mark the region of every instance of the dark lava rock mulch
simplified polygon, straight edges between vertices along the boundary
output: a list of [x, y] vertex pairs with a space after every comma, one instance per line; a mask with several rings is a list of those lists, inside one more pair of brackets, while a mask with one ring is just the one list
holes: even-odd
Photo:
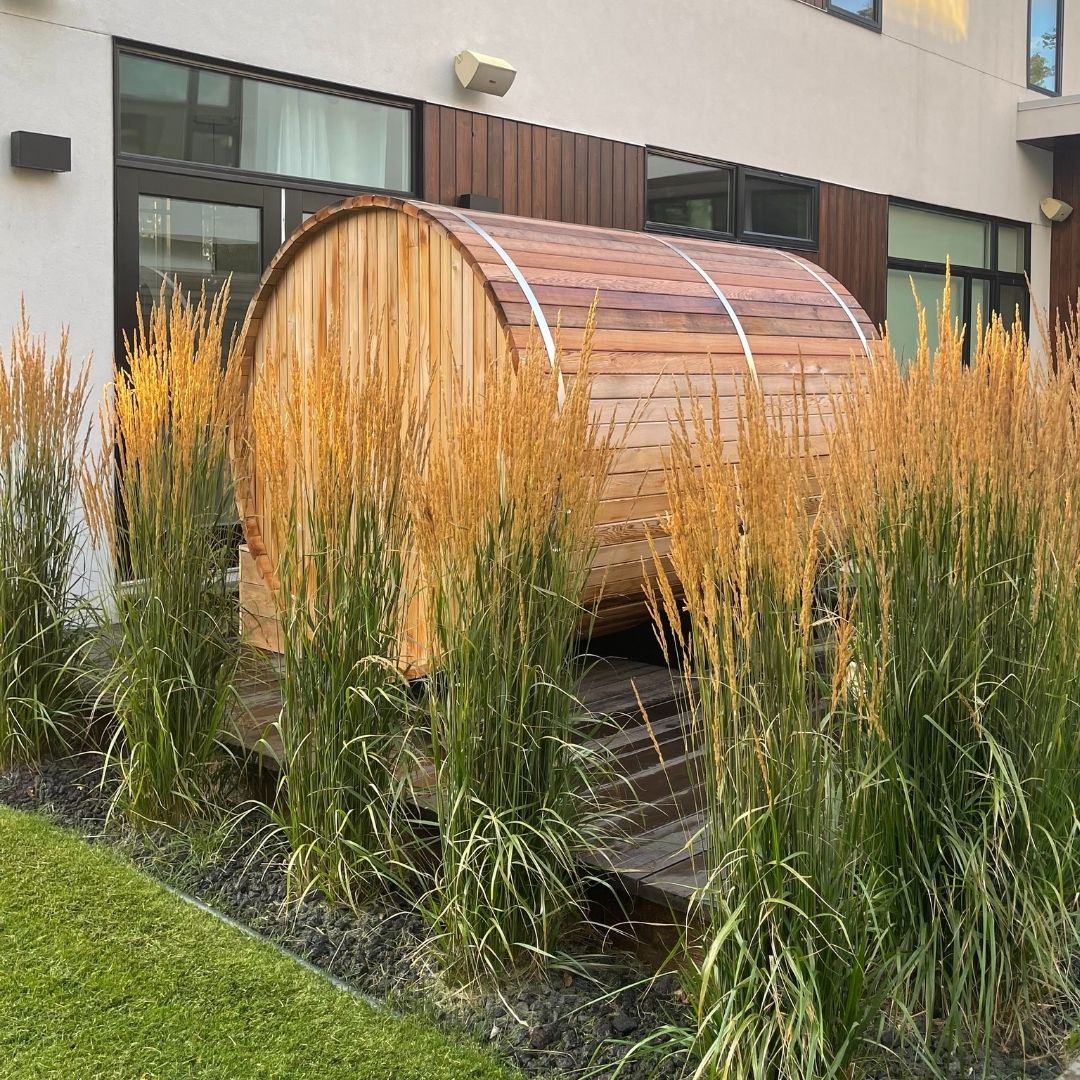
[[[423, 1014], [450, 1030], [464, 1031], [491, 1046], [498, 1056], [527, 1073], [578, 1076], [610, 1076], [630, 1045], [684, 1012], [673, 976], [656, 977], [627, 955], [600, 955], [599, 941], [584, 937], [568, 943], [566, 960], [552, 970], [495, 994], [457, 994], [442, 984], [430, 959], [429, 939], [423, 922], [415, 915], [374, 906], [358, 912], [329, 904], [316, 893], [298, 902], [287, 897], [284, 857], [277, 846], [258, 843], [264, 821], [255, 812], [221, 836], [191, 839], [166, 832], [136, 833], [109, 812], [109, 798], [101, 787], [101, 765], [94, 757], [49, 762], [36, 770], [18, 769], [0, 773], [0, 802], [17, 809], [40, 812], [92, 842], [112, 845], [152, 875], [225, 913], [349, 984], [352, 988], [399, 1011]], [[619, 1075], [630, 1080], [678, 1076], [675, 1060], [628, 1062]]]

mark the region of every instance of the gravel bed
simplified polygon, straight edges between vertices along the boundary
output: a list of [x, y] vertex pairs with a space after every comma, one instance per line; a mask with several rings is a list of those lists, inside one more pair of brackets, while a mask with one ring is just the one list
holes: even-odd
[[[565, 943], [566, 956], [549, 971], [492, 994], [462, 993], [443, 984], [430, 958], [430, 940], [418, 916], [374, 905], [357, 912], [331, 905], [315, 892], [298, 902], [287, 897], [283, 855], [274, 845], [257, 843], [263, 821], [254, 813], [226, 832], [189, 838], [165, 831], [138, 834], [108, 813], [108, 799], [100, 785], [101, 768], [92, 757], [48, 762], [41, 768], [0, 771], [0, 804], [42, 813], [94, 843], [108, 843], [154, 876], [229, 915], [394, 1010], [421, 1014], [449, 1030], [464, 1032], [490, 1045], [497, 1056], [531, 1076], [610, 1077], [632, 1043], [664, 1025], [686, 1017], [686, 1007], [673, 975], [656, 976], [630, 955], [602, 950], [600, 939], [583, 933]], [[938, 1071], [900, 1059], [871, 1078], [984, 1077], [988, 1080], [1052, 1080], [1061, 1074], [1061, 1064], [1052, 1058], [1023, 1064], [1004, 1055], [994, 1055], [985, 1074], [956, 1059], [940, 1062]], [[672, 1080], [680, 1074], [676, 1060], [628, 1061], [618, 1075], [626, 1080]]]

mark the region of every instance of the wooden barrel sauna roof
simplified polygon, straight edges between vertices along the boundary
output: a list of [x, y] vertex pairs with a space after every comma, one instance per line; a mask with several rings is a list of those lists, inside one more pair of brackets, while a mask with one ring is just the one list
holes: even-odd
[[[242, 335], [241, 354], [249, 396], [263, 357], [309, 347], [338, 305], [353, 306], [342, 345], [362, 349], [369, 328], [363, 307], [389, 306], [391, 324], [407, 322], [419, 341], [457, 368], [483, 366], [504, 347], [520, 354], [536, 332], [551, 355], [559, 335], [565, 372], [573, 373], [591, 302], [599, 296], [591, 365], [594, 407], [599, 417], [622, 423], [637, 411], [638, 421], [628, 442], [616, 454], [599, 520], [594, 585], [605, 581], [600, 626], [611, 630], [642, 618], [642, 560], [667, 504], [662, 462], [675, 402], [681, 394], [709, 395], [715, 386], [732, 424], [742, 380], [755, 378], [769, 395], [786, 396], [801, 390], [825, 403], [838, 381], [872, 358], [876, 330], [854, 297], [842, 284], [801, 255], [771, 248], [669, 234], [624, 231], [462, 210], [377, 195], [361, 195], [318, 211], [298, 229], [272, 259], [253, 298]], [[238, 498], [254, 566], [265, 583], [274, 580], [260, 522], [257, 477], [241, 482]]]

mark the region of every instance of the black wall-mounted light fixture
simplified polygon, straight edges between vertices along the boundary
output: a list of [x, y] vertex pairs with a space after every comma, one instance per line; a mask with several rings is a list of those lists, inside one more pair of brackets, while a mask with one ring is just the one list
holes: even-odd
[[476, 193], [467, 193], [458, 196], [458, 207], [480, 211], [497, 213], [501, 211], [500, 200], [495, 198]]
[[12, 131], [10, 137], [11, 154], [10, 158], [12, 167], [59, 173], [71, 171], [71, 138], [26, 131]]

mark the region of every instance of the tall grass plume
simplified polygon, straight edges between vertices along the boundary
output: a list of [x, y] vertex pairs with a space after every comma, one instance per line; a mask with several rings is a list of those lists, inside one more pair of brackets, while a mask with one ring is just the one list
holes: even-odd
[[44, 753], [68, 748], [80, 735], [78, 728], [88, 696], [79, 676], [83, 629], [75, 592], [79, 539], [75, 516], [84, 415], [88, 397], [88, 362], [78, 367], [71, 358], [66, 329], [51, 352], [44, 337], [32, 335], [24, 304], [7, 355], [0, 348], [0, 764], [38, 760]]
[[430, 624], [433, 646], [430, 709], [441, 861], [424, 905], [448, 962], [465, 978], [492, 978], [520, 964], [537, 963], [557, 947], [561, 931], [582, 911], [578, 856], [592, 844], [597, 784], [605, 763], [585, 743], [587, 721], [577, 695], [583, 669], [575, 654], [579, 629], [587, 617], [580, 600], [595, 549], [594, 520], [610, 457], [610, 433], [593, 421], [589, 400], [590, 327], [572, 378], [534, 342], [519, 362], [499, 362], [486, 372], [483, 389], [473, 400], [459, 398], [453, 429], [433, 445], [417, 517], [418, 544], [430, 592]]
[[104, 680], [117, 721], [108, 754], [119, 775], [118, 800], [135, 819], [146, 821], [172, 821], [203, 813], [214, 786], [214, 771], [234, 704], [233, 683], [239, 653], [236, 602], [225, 571], [236, 560], [232, 537], [234, 516], [228, 446], [241, 395], [235, 343], [223, 341], [229, 287], [210, 300], [204, 294], [196, 300], [164, 287], [150, 313], [142, 312], [101, 412], [102, 448], [86, 469], [84, 498], [94, 535], [111, 553], [116, 569], [112, 598], [116, 625], [106, 628], [104, 642], [111, 660]]
[[828, 658], [819, 648], [829, 619], [823, 603], [828, 581], [813, 500], [815, 488], [806, 412], [769, 401], [755, 383], [741, 389], [737, 438], [725, 440], [720, 397], [684, 401], [674, 427], [667, 473], [670, 497], [670, 567], [655, 544], [658, 583], [650, 602], [659, 632], [672, 629], [690, 705], [688, 740], [703, 808], [701, 865], [707, 882], [693, 904], [686, 978], [696, 1023], [686, 1030], [666, 1032], [695, 1077], [812, 1079], [850, 1076], [869, 1039], [878, 999], [872, 984], [875, 948], [874, 887], [859, 865], [863, 791], [847, 767], [850, 747], [834, 716]]
[[952, 1050], [974, 1043], [985, 1059], [992, 1041], [1042, 1050], [1053, 1040], [1051, 1005], [1065, 1006], [1075, 1015], [1079, 1003], [1069, 964], [1077, 948], [1077, 805], [1080, 776], [1074, 764], [1080, 678], [1080, 436], [1075, 354], [1050, 367], [1033, 352], [1018, 322], [1007, 331], [997, 316], [973, 344], [971, 365], [963, 365], [963, 329], [951, 320], [947, 285], [935, 350], [929, 349], [925, 312], [920, 312], [920, 346], [911, 367], [881, 362], [837, 396], [831, 448], [830, 519], [835, 549], [850, 569], [849, 633], [853, 672], [850, 707], [868, 733], [865, 769], [874, 779], [868, 861], [890, 880], [889, 943], [902, 983], [902, 1011], [929, 1042]]
[[269, 366], [255, 393], [253, 450], [258, 454], [273, 531], [267, 542], [276, 555], [274, 570], [284, 652], [284, 706], [279, 725], [284, 761], [276, 812], [292, 850], [292, 880], [302, 889], [315, 885], [347, 902], [410, 875], [404, 793], [412, 771], [407, 733], [410, 705], [404, 655], [417, 574], [409, 553], [411, 496], [422, 459], [426, 427], [424, 402], [417, 399], [409, 363], [390, 372], [376, 335], [363, 355], [344, 356], [337, 326], [305, 361], [292, 354]]

